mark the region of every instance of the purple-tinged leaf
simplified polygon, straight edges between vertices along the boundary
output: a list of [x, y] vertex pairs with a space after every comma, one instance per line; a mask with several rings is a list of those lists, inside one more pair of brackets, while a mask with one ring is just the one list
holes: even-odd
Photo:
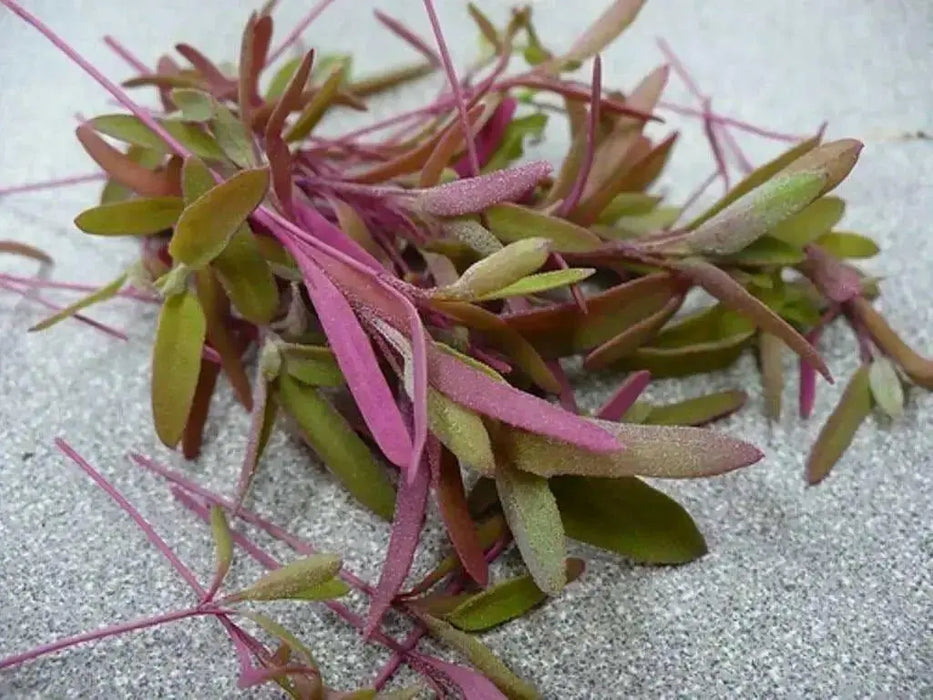
[[728, 274], [711, 264], [700, 259], [689, 259], [676, 264], [675, 268], [717, 298], [727, 307], [745, 316], [763, 331], [771, 333], [779, 338], [800, 356], [810, 362], [831, 384], [832, 378], [825, 363], [816, 350], [796, 330], [759, 300], [750, 294]]
[[297, 261], [303, 273], [310, 298], [350, 390], [373, 437], [388, 459], [401, 468], [407, 468], [412, 455], [412, 443], [391, 391], [380, 368], [371, 344], [348, 301], [336, 286], [309, 256], [300, 255]]
[[109, 176], [111, 180], [143, 196], [158, 197], [175, 194], [175, 188], [166, 172], [158, 172], [146, 167], [127, 154], [120, 152], [95, 133], [89, 124], [83, 124], [76, 128], [77, 137], [88, 154]]
[[566, 555], [565, 539], [557, 504], [549, 489], [547, 480], [534, 474], [516, 469], [506, 457], [497, 464], [495, 481], [503, 511], [523, 559], [532, 577], [539, 588], [548, 595], [557, 595], [566, 583], [566, 568], [564, 562]]
[[251, 485], [259, 464], [260, 459], [270, 436], [278, 410], [278, 403], [270, 390], [269, 379], [265, 376], [261, 365], [256, 376], [254, 401], [253, 405], [247, 442], [239, 477], [235, 502], [237, 511], [242, 504]]
[[288, 142], [300, 141], [308, 136], [333, 104], [345, 76], [346, 65], [340, 64], [334, 68], [295, 121], [284, 134], [284, 140]]
[[922, 357], [911, 348], [897, 335], [884, 318], [874, 309], [869, 301], [863, 297], [857, 297], [850, 302], [852, 310], [867, 329], [875, 343], [883, 350], [885, 354], [901, 367], [910, 379], [917, 384], [928, 389], [933, 389], [933, 360]]
[[616, 391], [596, 413], [596, 417], [609, 421], [617, 421], [621, 419], [649, 384], [651, 379], [651, 372], [640, 370], [629, 375], [622, 383]]
[[707, 429], [681, 426], [639, 425], [589, 419], [615, 435], [627, 448], [611, 453], [595, 454], [579, 447], [521, 430], [503, 428], [499, 443], [516, 468], [545, 478], [560, 475], [572, 475], [601, 477], [644, 476], [679, 479], [718, 475], [753, 464], [762, 458], [762, 453], [751, 444]]
[[615, 40], [636, 18], [646, 0], [615, 0], [574, 42], [569, 49], [560, 59], [561, 64], [569, 62], [585, 60], [600, 52]]
[[313, 206], [295, 201], [295, 212], [298, 223], [326, 244], [340, 251], [372, 269], [382, 271], [382, 266], [375, 257], [318, 212]]
[[433, 66], [439, 66], [441, 62], [440, 58], [435, 50], [430, 46], [420, 37], [398, 20], [376, 9], [374, 13], [379, 22], [425, 57]]
[[4, 240], [0, 240], [0, 253], [17, 255], [23, 257], [28, 258], [40, 263], [49, 265], [53, 264], [53, 258], [37, 247], [18, 241]]
[[419, 658], [444, 675], [462, 691], [464, 700], [507, 700], [506, 696], [485, 676], [471, 669], [457, 665], [429, 656], [420, 655]]
[[761, 332], [758, 339], [759, 363], [761, 372], [766, 416], [773, 421], [780, 420], [784, 384], [782, 354], [783, 343], [775, 336], [769, 333]]
[[429, 376], [434, 387], [455, 401], [480, 413], [538, 434], [547, 435], [596, 452], [615, 451], [624, 448], [610, 433], [588, 421], [534, 396], [518, 390], [501, 381], [495, 379], [432, 345], [428, 349]]
[[[425, 188], [432, 187], [438, 184], [451, 159], [461, 150], [466, 142], [465, 135], [462, 129], [448, 129], [436, 144], [434, 149], [426, 161], [421, 171], [418, 181], [418, 187]], [[494, 114], [494, 105], [490, 102], [475, 104], [467, 113], [467, 121], [470, 126], [469, 139], [475, 139], [483, 125]]]
[[533, 188], [539, 181], [550, 173], [552, 167], [545, 161], [535, 161], [527, 164], [474, 177], [459, 180], [422, 191], [416, 201], [416, 206], [422, 211], [437, 216], [458, 216], [481, 212], [492, 205], [517, 199]]
[[[383, 616], [401, 590], [412, 564], [423, 524], [432, 470], [428, 464], [424, 464], [414, 472], [414, 480], [403, 479], [399, 485], [398, 493], [388, 548], [379, 581], [373, 594], [364, 632], [364, 636], [370, 636], [379, 626]], [[441, 447], [435, 440], [430, 440], [422, 460], [439, 460]]]
[[442, 449], [439, 459], [430, 461], [431, 476], [438, 507], [450, 540], [464, 569], [478, 585], [485, 587], [488, 581], [488, 565], [485, 558], [484, 551], [476, 530], [476, 525], [470, 515], [459, 465], [452, 452]]
[[663, 326], [677, 311], [683, 303], [683, 296], [674, 296], [659, 310], [630, 326], [586, 355], [584, 359], [584, 367], [588, 370], [596, 370], [604, 368], [631, 354], [654, 337]]
[[[477, 134], [474, 140], [479, 165], [485, 169], [506, 138], [509, 128], [513, 123], [513, 117], [517, 108], [517, 101], [511, 97], [507, 97], [500, 102], [490, 118]], [[452, 166], [460, 177], [467, 177], [470, 173], [468, 158], [464, 157]]]
[[871, 411], [872, 399], [869, 378], [869, 367], [863, 364], [852, 376], [835, 408], [823, 426], [817, 439], [813, 445], [806, 464], [806, 479], [811, 486], [822, 481], [841, 457], [850, 444], [858, 428]]
[[806, 259], [800, 264], [800, 269], [814, 284], [823, 295], [832, 301], [838, 303], [844, 303], [861, 294], [861, 277], [854, 269], [843, 263], [817, 245], [810, 244], [805, 247]]
[[692, 561], [708, 552], [702, 535], [686, 510], [670, 497], [634, 477], [602, 478], [571, 476], [552, 477], [549, 483], [557, 501], [566, 533], [571, 538], [617, 553], [638, 563], [651, 564], [680, 564]]

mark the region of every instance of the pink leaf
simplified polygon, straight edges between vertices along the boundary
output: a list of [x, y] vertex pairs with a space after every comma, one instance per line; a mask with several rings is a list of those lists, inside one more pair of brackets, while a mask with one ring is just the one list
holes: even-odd
[[479, 212], [492, 205], [506, 201], [514, 201], [526, 193], [551, 171], [551, 165], [545, 161], [536, 161], [513, 168], [500, 170], [484, 175], [459, 180], [422, 191], [417, 200], [418, 205], [424, 212], [438, 216], [458, 216]]
[[[512, 120], [517, 107], [517, 100], [511, 97], [506, 97], [498, 106], [489, 120], [475, 137], [475, 146], [478, 160], [481, 167], [486, 165], [501, 143], [506, 129]], [[470, 167], [469, 158], [465, 155], [452, 167], [461, 178], [470, 175]]]
[[[423, 524], [431, 471], [427, 464], [423, 466], [414, 472], [416, 476], [412, 482], [404, 480], [399, 486], [395, 512], [386, 559], [377, 585], [372, 597], [370, 609], [363, 635], [368, 637], [377, 629], [383, 616], [400, 590], [410, 570]], [[431, 440], [424, 459], [439, 460], [440, 444], [435, 440]]]
[[428, 347], [429, 376], [433, 385], [440, 391], [455, 401], [478, 412], [532, 432], [552, 437], [594, 452], [609, 452], [624, 449], [623, 445], [604, 429], [583, 418], [539, 398], [516, 389], [505, 383], [497, 380], [433, 346]]
[[440, 660], [434, 657], [425, 655], [418, 655], [419, 659], [439, 671], [453, 683], [459, 687], [465, 700], [505, 700], [506, 696], [489, 680], [484, 676], [468, 668]]
[[613, 395], [596, 414], [599, 419], [618, 421], [634, 403], [648, 385], [651, 379], [651, 374], [646, 370], [640, 370], [628, 376]]
[[295, 201], [294, 210], [298, 223], [314, 235], [314, 237], [331, 247], [337, 249], [366, 266], [375, 270], [383, 270], [382, 265], [372, 255], [344, 233], [336, 226], [325, 218], [312, 206]]

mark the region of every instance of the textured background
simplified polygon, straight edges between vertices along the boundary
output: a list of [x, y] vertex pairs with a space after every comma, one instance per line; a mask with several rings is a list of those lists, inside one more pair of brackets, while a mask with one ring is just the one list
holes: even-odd
[[[873, 417], [860, 431], [852, 448], [822, 488], [806, 489], [801, 470], [807, 448], [842, 387], [819, 386], [814, 421], [799, 421], [791, 387], [781, 424], [768, 427], [759, 400], [720, 427], [763, 446], [768, 458], [749, 470], [702, 483], [665, 485], [692, 511], [712, 549], [700, 562], [681, 568], [641, 568], [593, 550], [582, 551], [590, 563], [587, 575], [552, 604], [485, 637], [516, 671], [536, 681], [547, 697], [776, 696], [929, 696], [933, 691], [931, 636], [933, 395], [911, 391], [907, 416], [893, 425]], [[62, 434], [118, 485], [205, 580], [212, 569], [209, 537], [156, 480], [137, 471], [123, 456], [129, 448], [178, 464], [152, 437], [147, 394], [148, 356], [153, 317], [120, 300], [92, 314], [127, 330], [133, 340], [123, 344], [72, 322], [40, 335], [24, 334], [43, 310], [6, 293], [0, 302], [0, 656], [112, 622], [191, 604], [190, 593], [126, 517], [50, 446]], [[867, 142], [859, 166], [840, 190], [850, 201], [844, 227], [877, 237], [884, 250], [871, 269], [884, 276], [882, 310], [913, 345], [933, 353], [933, 236], [933, 141], [892, 139], [898, 132], [933, 131], [933, 7], [928, 0], [653, 0], [625, 39], [604, 56], [605, 83], [627, 87], [661, 60], [653, 39], [662, 34], [673, 44], [720, 112], [795, 133], [811, 132], [827, 118], [831, 137], [854, 136]], [[187, 622], [73, 650], [0, 674], [0, 697], [236, 696], [234, 662], [221, 627], [210, 621]], [[109, 107], [102, 91], [7, 11], [0, 11], [0, 181], [9, 185], [91, 170], [73, 137], [74, 111], [94, 114]], [[125, 67], [98, 40], [113, 32], [147, 62], [179, 40], [195, 44], [215, 58], [233, 58], [250, 2], [163, 0], [143, 5], [110, 0], [36, 0], [26, 3], [111, 76], [127, 76]], [[375, 578], [388, 531], [346, 500], [296, 443], [279, 434], [255, 491], [255, 506], [323, 547], [344, 552], [348, 567]], [[0, 205], [0, 236], [35, 243], [56, 255], [56, 279], [94, 283], [110, 279], [134, 257], [131, 243], [84, 239], [69, 222], [98, 192], [94, 185], [6, 198]], [[411, 58], [407, 48], [372, 22], [370, 1], [338, 0], [305, 36], [311, 45], [354, 51], [361, 72]], [[325, 611], [277, 609], [310, 642], [332, 684], [347, 688], [371, 678], [385, 654], [367, 645]], [[224, 395], [212, 414], [204, 457], [184, 468], [200, 481], [221, 489], [232, 483], [243, 444], [247, 416]], [[542, 36], [554, 46], [564, 46], [602, 9], [603, 1], [533, 2]], [[708, 151], [696, 125], [689, 122], [664, 187], [681, 197], [711, 170]], [[733, 385], [757, 391], [754, 361], [747, 356], [732, 370], [682, 384], [657, 382], [650, 396], [670, 398]], [[456, 58], [465, 62], [476, 48], [475, 33], [459, 2], [438, 2]], [[853, 368], [855, 351], [849, 332], [837, 328], [823, 340], [831, 370], [843, 380]], [[428, 35], [420, 1], [377, 2]], [[289, 26], [311, 3], [282, 0], [279, 26]], [[757, 161], [776, 152], [773, 143], [741, 139]], [[543, 155], [558, 157], [566, 144], [557, 128]], [[4, 258], [1, 270], [26, 272], [27, 264]], [[234, 572], [241, 581], [257, 573], [245, 561]], [[482, 5], [504, 15], [507, 3], [487, 1]], [[687, 99], [675, 79], [670, 99]]]

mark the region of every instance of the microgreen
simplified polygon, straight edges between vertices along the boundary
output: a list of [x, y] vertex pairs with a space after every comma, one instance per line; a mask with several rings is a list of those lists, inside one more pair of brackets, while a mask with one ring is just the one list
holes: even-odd
[[[811, 485], [826, 478], [875, 404], [892, 420], [902, 415], [910, 383], [933, 389], [933, 363], [906, 345], [872, 304], [878, 286], [851, 262], [879, 253], [871, 238], [838, 229], [845, 200], [828, 195], [855, 166], [863, 144], [852, 139], [795, 138], [717, 114], [668, 46], [660, 44], [667, 60], [624, 94], [603, 82], [603, 55], [638, 14], [644, 0], [616, 0], [562, 53], [551, 48], [536, 31], [530, 6], [516, 10], [501, 28], [470, 2], [467, 6], [487, 53], [458, 75], [432, 1], [423, 2], [433, 41], [378, 10], [375, 18], [427, 61], [360, 78], [349, 55], [308, 52], [279, 66], [276, 62], [332, 0], [320, 1], [274, 49], [274, 1], [247, 19], [232, 71], [190, 44], [179, 44], [150, 71], [114, 39], [107, 42], [137, 73], [120, 88], [14, 0], [0, 1], [67, 54], [127, 110], [81, 121], [76, 137], [102, 172], [1, 189], [2, 195], [105, 179], [100, 203], [76, 215], [77, 229], [96, 236], [138, 236], [141, 262], [98, 288], [2, 274], [0, 286], [58, 311], [30, 329], [39, 331], [72, 317], [125, 339], [125, 335], [82, 316], [84, 308], [120, 296], [162, 305], [152, 344], [151, 397], [154, 432], [167, 447], [198, 456], [220, 373], [252, 416], [233, 498], [227, 499], [136, 454], [135, 463], [168, 479], [178, 502], [211, 527], [216, 555], [214, 577], [205, 588], [126, 500], [65, 443], [57, 444], [139, 524], [199, 598], [196, 606], [64, 640], [0, 661], [2, 669], [77, 644], [199, 615], [218, 619], [230, 636], [240, 667], [240, 688], [272, 680], [294, 698], [331, 697], [313, 654], [291, 630], [242, 602], [320, 603], [393, 655], [373, 683], [342, 697], [374, 697], [404, 662], [440, 695], [450, 689], [471, 698], [537, 697], [537, 692], [472, 635], [529, 613], [582, 573], [583, 562], [566, 556], [568, 536], [645, 564], [681, 564], [705, 554], [705, 539], [682, 506], [637, 478], [702, 478], [748, 467], [763, 455], [745, 440], [700, 427], [743, 408], [747, 393], [731, 389], [660, 406], [641, 398], [652, 378], [684, 376], [728, 367], [749, 349], [757, 350], [766, 415], [781, 419], [784, 348], [800, 357], [800, 414], [812, 413], [818, 374], [832, 381], [816, 345], [824, 328], [839, 317], [853, 328], [861, 361], [813, 446], [804, 474]], [[277, 468], [268, 446], [280, 413], [357, 503], [392, 525], [380, 579], [372, 586], [344, 568], [340, 555], [323, 553], [245, 508], [257, 470]], [[675, 131], [655, 139], [644, 127], [666, 112], [700, 118], [716, 169], [686, 202], [670, 201], [651, 189], [681, 138]], [[444, 70], [446, 87], [421, 108], [326, 138], [318, 126], [435, 70]], [[581, 359], [581, 373], [633, 371], [594, 416], [579, 409], [566, 357]], [[453, 550], [418, 581], [409, 581], [432, 497]], [[564, 162], [523, 161], [526, 139], [542, 139], [551, 112], [565, 116], [571, 134]], [[755, 170], [730, 131], [795, 143], [786, 152]], [[300, 558], [284, 566], [236, 528], [241, 519], [293, 548]], [[240, 550], [269, 571], [239, 592], [223, 588]], [[514, 542], [529, 574], [497, 583], [489, 565]], [[475, 670], [428, 656], [417, 647], [427, 633], [468, 659]], [[661, 98], [672, 73], [683, 80], [701, 107], [676, 106]], [[714, 180], [723, 180], [725, 195], [686, 224], [678, 224]], [[3, 240], [0, 251], [49, 266], [51, 257], [27, 243]], [[400, 643], [382, 629], [389, 610], [409, 618], [416, 628]], [[677, 315], [693, 287], [707, 291], [717, 301], [688, 315]], [[157, 89], [164, 111], [143, 110], [124, 89]], [[352, 589], [370, 599], [365, 619], [336, 599]], [[87, 294], [62, 308], [38, 294], [39, 289]], [[273, 652], [238, 625], [248, 618], [279, 645]], [[592, 59], [587, 87], [566, 75]], [[732, 187], [732, 161], [745, 175]], [[515, 72], [515, 55], [531, 67]]]

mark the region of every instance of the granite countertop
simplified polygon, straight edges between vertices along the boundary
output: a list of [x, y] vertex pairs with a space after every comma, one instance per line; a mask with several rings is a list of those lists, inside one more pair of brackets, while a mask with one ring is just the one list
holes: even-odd
[[[802, 460], [844, 383], [819, 386], [814, 421], [797, 419], [793, 386], [787, 389], [785, 418], [769, 427], [759, 398], [719, 428], [757, 443], [768, 456], [752, 469], [699, 483], [663, 484], [690, 510], [708, 539], [710, 554], [680, 569], [637, 567], [604, 552], [573, 546], [590, 563], [585, 576], [557, 600], [483, 638], [519, 673], [535, 682], [547, 698], [660, 697], [920, 697], [933, 695], [933, 534], [933, 394], [911, 391], [907, 415], [893, 424], [874, 417], [860, 430], [851, 449], [822, 487], [805, 487]], [[52, 438], [63, 435], [125, 493], [205, 581], [213, 568], [209, 533], [172, 499], [164, 485], [131, 465], [124, 455], [133, 448], [177, 467], [211, 488], [226, 489], [237, 471], [248, 419], [225, 390], [214, 407], [202, 458], [187, 465], [158, 444], [150, 425], [147, 366], [155, 312], [118, 300], [92, 314], [127, 331], [126, 344], [69, 321], [43, 334], [25, 334], [44, 311], [12, 294], [1, 294], [0, 316], [0, 656], [106, 624], [191, 605], [190, 591], [122, 512], [53, 448]], [[928, 355], [933, 351], [933, 140], [896, 138], [904, 132], [933, 132], [933, 8], [928, 0], [652, 0], [626, 39], [604, 55], [605, 83], [627, 87], [663, 60], [653, 40], [667, 37], [721, 113], [793, 133], [811, 133], [826, 118], [830, 137], [852, 136], [866, 141], [860, 164], [839, 191], [850, 200], [844, 227], [876, 237], [883, 249], [870, 268], [884, 278], [881, 308], [906, 339]], [[73, 649], [0, 674], [1, 697], [267, 697], [273, 690], [236, 691], [236, 663], [221, 627], [206, 619], [190, 621]], [[73, 137], [74, 113], [95, 114], [112, 108], [102, 91], [7, 10], [0, 12], [0, 186], [86, 172], [92, 167]], [[127, 69], [98, 39], [112, 32], [148, 62], [178, 41], [194, 43], [210, 55], [231, 57], [252, 2], [167, 0], [139, 5], [112, 0], [32, 0], [25, 3], [111, 76], [127, 77]], [[254, 491], [253, 506], [327, 550], [343, 552], [348, 566], [371, 580], [377, 576], [389, 529], [350, 503], [296, 442], [279, 432]], [[110, 280], [134, 257], [132, 242], [86, 239], [70, 223], [75, 214], [93, 202], [98, 184], [4, 198], [0, 205], [0, 237], [33, 243], [55, 254], [55, 279], [95, 284]], [[323, 50], [352, 50], [360, 72], [408, 60], [409, 49], [377, 27], [370, 14], [375, 3], [428, 34], [421, 2], [336, 0], [305, 37]], [[275, 608], [311, 645], [330, 684], [348, 688], [372, 678], [385, 656], [324, 610]], [[532, 1], [542, 37], [564, 46], [606, 5], [598, 0]], [[661, 188], [680, 198], [712, 168], [699, 125], [675, 120], [683, 141]], [[744, 387], [757, 394], [755, 360], [747, 355], [731, 370], [683, 382], [656, 382], [649, 395], [669, 399], [715, 388]], [[438, 2], [456, 60], [466, 61], [478, 44], [460, 2]], [[833, 374], [844, 380], [855, 366], [854, 342], [845, 328], [833, 328], [822, 344]], [[757, 162], [774, 154], [779, 145], [744, 135], [740, 141]], [[540, 155], [558, 158], [566, 145], [564, 130], [554, 127]], [[311, 3], [282, 0], [280, 26], [289, 26]], [[443, 540], [434, 533], [416, 566], [428, 567]], [[0, 271], [32, 274], [31, 265], [6, 256]], [[259, 570], [243, 561], [233, 575], [244, 582]], [[404, 98], [379, 102], [377, 112], [401, 109]], [[503, 16], [508, 3], [488, 1], [480, 4]], [[675, 79], [670, 100], [690, 100]], [[355, 114], [334, 128], [361, 122]], [[607, 389], [588, 388], [590, 401]]]

